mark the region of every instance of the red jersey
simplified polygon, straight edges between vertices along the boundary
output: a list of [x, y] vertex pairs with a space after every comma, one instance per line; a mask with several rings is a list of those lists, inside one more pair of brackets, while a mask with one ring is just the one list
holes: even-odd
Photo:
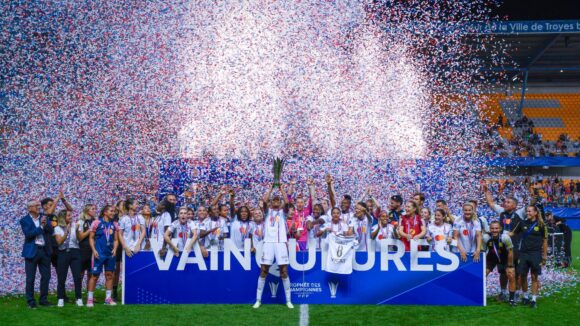
[[[421, 233], [421, 229], [424, 224], [422, 218], [418, 215], [413, 216], [403, 215], [399, 223], [403, 228], [403, 232], [409, 234], [413, 237]], [[410, 252], [410, 242], [404, 237], [401, 239], [405, 245], [405, 250]]]

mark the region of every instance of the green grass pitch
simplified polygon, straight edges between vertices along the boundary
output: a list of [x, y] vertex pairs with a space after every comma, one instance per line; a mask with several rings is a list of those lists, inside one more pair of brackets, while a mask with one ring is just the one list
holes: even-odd
[[[22, 296], [0, 298], [0, 325], [96, 325], [194, 325], [299, 325], [300, 311], [298, 304], [293, 311], [281, 305], [265, 305], [256, 311], [249, 305], [134, 305], [111, 307], [103, 306], [104, 291], [100, 291], [95, 294], [97, 302], [94, 309], [82, 308], [69, 304], [62, 308], [52, 307], [29, 310]], [[309, 321], [311, 325], [461, 325], [580, 325], [580, 284], [562, 294], [556, 294], [550, 297], [538, 299], [538, 309], [520, 306], [514, 309], [505, 304], [496, 303], [493, 298], [489, 298], [487, 307], [391, 306], [309, 305]], [[573, 249], [573, 268], [580, 272], [580, 231], [575, 231], [574, 236]], [[56, 303], [55, 295], [51, 295], [49, 299], [52, 303]]]

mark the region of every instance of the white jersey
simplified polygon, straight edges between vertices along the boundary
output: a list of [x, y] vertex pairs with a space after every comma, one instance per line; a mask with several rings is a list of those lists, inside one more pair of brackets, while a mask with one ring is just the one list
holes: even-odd
[[[321, 216], [316, 219], [311, 215], [307, 217], [306, 221], [308, 222], [312, 222], [313, 223], [313, 227], [312, 229], [308, 231], [308, 243], [315, 243], [316, 245], [316, 249], [321, 251], [322, 237], [317, 237], [316, 234], [320, 231], [324, 229], [324, 225], [328, 222], [328, 218], [325, 214]], [[325, 223], [321, 224], [318, 221], [320, 220], [324, 222]]]
[[262, 242], [264, 238], [264, 224], [263, 220], [262, 223], [258, 224], [252, 221], [251, 223], [252, 235], [252, 239], [254, 243], [254, 244], [258, 242]]
[[344, 213], [341, 212], [341, 217], [340, 215], [341, 220], [347, 224], [348, 225], [354, 218], [355, 220], [354, 213], [349, 211], [350, 212]]
[[277, 210], [269, 209], [264, 222], [264, 243], [287, 243], [287, 226], [286, 221], [283, 210]]
[[337, 236], [331, 233], [328, 238], [329, 250], [326, 263], [326, 271], [331, 273], [344, 274], [352, 274], [353, 269], [354, 249], [356, 246], [356, 239], [353, 237], [349, 237]]
[[364, 219], [352, 218], [349, 225], [350, 228], [353, 228], [355, 238], [358, 242], [358, 246], [356, 247], [356, 251], [367, 251], [371, 240], [371, 222], [366, 216], [362, 218]]
[[466, 253], [470, 254], [474, 253], [477, 247], [477, 240], [476, 235], [477, 231], [481, 231], [481, 225], [478, 220], [474, 220], [467, 222], [461, 217], [454, 222], [453, 230], [459, 232], [459, 236], [458, 240], [461, 244]]
[[188, 220], [185, 224], [181, 224], [179, 220], [176, 220], [169, 225], [168, 229], [172, 235], [172, 239], [178, 239], [177, 246], [180, 251], [184, 251], [183, 250], [188, 239], [198, 232], [193, 222]]
[[128, 248], [132, 250], [134, 249], [141, 235], [141, 231], [140, 226], [144, 226], [145, 222], [143, 216], [139, 215], [132, 217], [125, 215], [120, 218], [119, 223], [119, 229], [124, 240]]
[[196, 219], [192, 221], [195, 229], [199, 232], [199, 231], [203, 230], [203, 222], [201, 222], [197, 219]]
[[372, 232], [370, 233], [374, 233], [379, 227], [380, 229], [374, 241], [375, 241], [375, 245], [376, 251], [380, 251], [380, 241], [391, 239], [395, 239], [395, 228], [391, 223], [387, 223], [387, 226], [384, 227], [377, 224], [372, 227]]
[[224, 242], [223, 237], [229, 233], [228, 223], [227, 219], [221, 217], [215, 220], [210, 218], [206, 218], [203, 222], [203, 227], [201, 228], [205, 231], [209, 231], [215, 228], [217, 229], [210, 233], [205, 237], [205, 247], [218, 246], [218, 250], [223, 250], [224, 246]]
[[238, 249], [244, 249], [244, 244], [245, 240], [251, 237], [253, 232], [254, 223], [249, 221], [243, 222], [237, 219], [230, 225], [230, 237], [235, 244]]
[[441, 225], [437, 225], [434, 223], [429, 223], [427, 230], [427, 234], [432, 238], [431, 242], [431, 246], [432, 250], [435, 250], [435, 247], [440, 245], [443, 246], [445, 250], [449, 251], [449, 246], [447, 242], [447, 239], [452, 237], [453, 233], [453, 226], [447, 223], [442, 223]]
[[349, 227], [345, 222], [341, 221], [337, 222], [339, 223], [333, 223], [331, 220], [324, 225], [324, 231], [330, 233], [337, 235], [344, 235], [349, 229]]
[[156, 217], [151, 219], [150, 225], [149, 235], [151, 239], [155, 239], [160, 245], [164, 243], [164, 238], [165, 228], [171, 226], [171, 218], [170, 213], [166, 212]]
[[482, 232], [485, 233], [490, 233], [490, 229], [489, 224], [486, 217], [476, 217], [477, 219], [480, 223], [482, 228]]
[[[68, 248], [78, 249], [79, 247], [78, 241], [76, 235], [76, 227], [75, 222], [72, 222], [71, 225], [69, 236], [64, 241], [61, 245], [57, 246], [59, 250], [65, 250], [68, 242]], [[54, 229], [54, 235], [64, 236], [66, 227], [58, 226]]]

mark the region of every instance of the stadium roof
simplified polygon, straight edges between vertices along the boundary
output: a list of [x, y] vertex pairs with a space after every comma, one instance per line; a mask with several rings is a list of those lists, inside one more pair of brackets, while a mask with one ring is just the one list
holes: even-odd
[[[507, 27], [509, 34], [496, 31], [492, 32], [504, 41], [508, 47], [508, 54], [514, 62], [513, 66], [504, 67], [511, 79], [518, 76], [520, 82], [524, 79], [526, 70], [528, 74], [528, 83], [538, 83], [567, 84], [580, 82], [580, 8], [578, 0], [505, 0], [493, 13], [508, 24], [524, 21], [521, 26], [512, 25]], [[560, 27], [568, 27], [571, 29], [553, 30], [545, 30], [549, 23], [561, 23]], [[531, 28], [535, 22], [537, 26], [543, 25], [541, 30]], [[526, 25], [529, 30], [522, 30]], [[514, 26], [514, 30], [509, 28]]]
[[[504, 41], [508, 44], [510, 49], [508, 52], [515, 63], [513, 67], [505, 67], [517, 69], [523, 74], [528, 70], [528, 83], [576, 83], [580, 82], [580, 33], [569, 34], [557, 33], [553, 34], [530, 34], [508, 35], [503, 36]], [[513, 70], [514, 74], [518, 72]]]

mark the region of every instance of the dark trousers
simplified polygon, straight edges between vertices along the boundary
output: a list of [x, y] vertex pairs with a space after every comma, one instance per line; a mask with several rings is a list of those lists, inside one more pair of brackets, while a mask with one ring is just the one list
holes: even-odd
[[40, 303], [44, 303], [47, 302], [48, 288], [51, 275], [50, 268], [51, 263], [50, 258], [43, 247], [38, 247], [37, 252], [34, 258], [25, 258], [26, 287], [25, 289], [27, 304], [35, 304], [34, 293], [34, 286], [37, 268], [39, 271], [41, 276], [40, 283]]
[[69, 268], [70, 268], [73, 278], [75, 290], [76, 299], [82, 299], [82, 284], [81, 265], [81, 261], [80, 250], [72, 248], [67, 252], [66, 250], [58, 250], [58, 268], [57, 273], [58, 277], [57, 292], [58, 299], [65, 299], [65, 286]]

